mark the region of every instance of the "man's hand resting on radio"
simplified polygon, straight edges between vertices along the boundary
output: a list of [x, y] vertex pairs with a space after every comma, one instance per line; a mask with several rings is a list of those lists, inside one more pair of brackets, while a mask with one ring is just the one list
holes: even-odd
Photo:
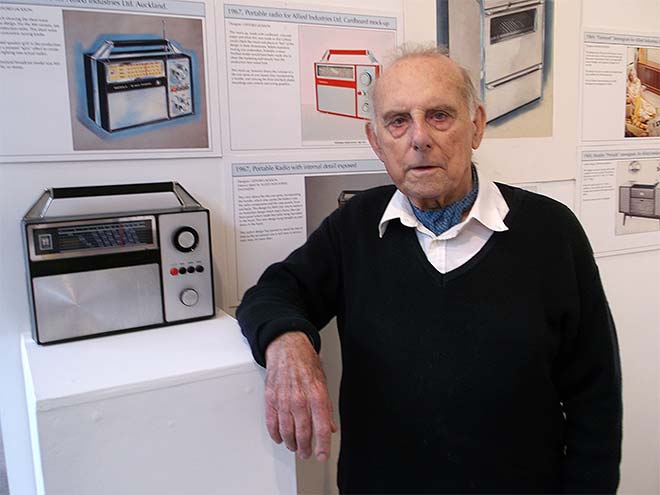
[[337, 429], [332, 417], [332, 407], [319, 357], [306, 335], [301, 332], [287, 332], [274, 339], [269, 345], [266, 351], [265, 417], [268, 431], [272, 439], [278, 444], [283, 441], [288, 449], [297, 453], [303, 459], [310, 458], [313, 443], [315, 456], [320, 462], [329, 459], [331, 444], [331, 436]]

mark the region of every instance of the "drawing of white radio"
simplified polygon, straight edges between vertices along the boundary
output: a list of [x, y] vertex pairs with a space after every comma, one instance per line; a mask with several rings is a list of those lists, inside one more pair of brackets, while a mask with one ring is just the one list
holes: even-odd
[[[320, 61], [314, 64], [316, 93], [316, 107], [319, 112], [361, 119], [369, 119], [370, 110], [367, 92], [380, 75], [381, 66], [369, 50], [328, 49]], [[330, 57], [339, 57], [343, 62], [330, 61]]]
[[182, 52], [168, 39], [143, 39], [141, 40], [106, 40], [96, 51], [84, 55], [88, 115], [97, 125], [110, 132], [194, 114], [192, 61], [190, 56]]

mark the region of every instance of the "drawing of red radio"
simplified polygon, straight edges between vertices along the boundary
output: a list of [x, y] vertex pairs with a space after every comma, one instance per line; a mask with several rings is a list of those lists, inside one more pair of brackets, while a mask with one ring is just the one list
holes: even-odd
[[[367, 92], [381, 72], [381, 66], [369, 50], [328, 49], [325, 53], [320, 62], [315, 63], [316, 107], [319, 112], [361, 119], [369, 119], [370, 110]], [[331, 56], [343, 62], [330, 61]]]

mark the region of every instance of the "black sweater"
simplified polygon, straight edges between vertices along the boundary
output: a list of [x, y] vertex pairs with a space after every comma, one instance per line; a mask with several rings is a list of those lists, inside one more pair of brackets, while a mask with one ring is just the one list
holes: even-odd
[[394, 190], [391, 185], [364, 192], [330, 215], [302, 246], [285, 260], [268, 268], [256, 286], [247, 291], [236, 315], [251, 345], [255, 359], [263, 366], [265, 348], [274, 337], [288, 330], [304, 330], [319, 349], [319, 331], [336, 314], [341, 343], [343, 371], [340, 396], [341, 446], [337, 484], [343, 493], [613, 493], [618, 485], [621, 435], [621, 377], [615, 330], [590, 246], [575, 216], [561, 203], [520, 189], [498, 184], [510, 209], [505, 221], [510, 230], [493, 234], [481, 251], [463, 266], [441, 275], [426, 258], [413, 230], [391, 220], [382, 239], [378, 236], [378, 222]]

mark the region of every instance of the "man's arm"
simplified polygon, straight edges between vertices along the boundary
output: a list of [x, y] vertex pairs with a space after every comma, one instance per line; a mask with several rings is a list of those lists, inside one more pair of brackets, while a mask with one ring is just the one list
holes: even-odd
[[256, 361], [267, 368], [265, 391], [266, 421], [270, 436], [278, 443], [284, 442], [289, 449], [296, 452], [303, 458], [308, 458], [313, 451], [318, 460], [329, 458], [331, 433], [337, 430], [332, 419], [332, 407], [318, 353], [320, 346], [319, 330], [334, 316], [336, 311], [341, 265], [329, 217], [310, 237], [307, 242], [283, 261], [269, 267], [256, 285], [246, 292], [237, 311], [237, 317], [243, 332], [249, 342]]
[[565, 439], [566, 450], [563, 468], [563, 493], [615, 493], [619, 482], [619, 465], [621, 457], [622, 413], [620, 358], [615, 328], [594, 258], [583, 230], [578, 226], [578, 241], [574, 250], [574, 259], [579, 297], [579, 313], [572, 322], [568, 322], [557, 367], [557, 383], [566, 418]]
[[289, 332], [281, 335], [271, 342], [266, 351], [267, 368], [265, 390], [265, 407], [266, 425], [271, 438], [278, 444], [283, 441], [289, 450], [296, 452], [303, 459], [309, 458], [313, 448], [315, 457], [320, 461], [326, 461], [329, 457], [331, 446], [331, 434], [337, 430], [332, 417], [332, 407], [319, 357], [307, 336], [301, 332]]

